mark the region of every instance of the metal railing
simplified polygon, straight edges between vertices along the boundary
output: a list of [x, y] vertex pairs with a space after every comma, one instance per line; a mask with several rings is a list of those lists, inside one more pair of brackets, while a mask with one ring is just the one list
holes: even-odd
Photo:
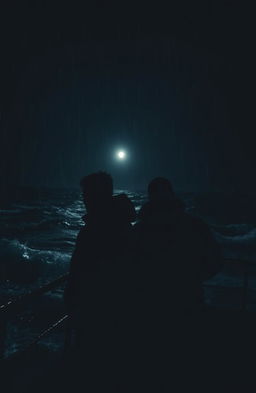
[[[38, 298], [42, 295], [59, 287], [67, 281], [69, 275], [66, 274], [41, 287], [26, 294], [18, 296], [4, 304], [0, 305], [0, 358], [4, 358], [7, 332], [7, 324], [9, 319], [13, 316], [18, 314], [33, 300]], [[248, 278], [248, 267], [252, 265], [256, 266], [254, 263], [247, 261], [232, 259], [224, 259], [225, 263], [237, 263], [243, 267], [242, 272], [243, 284], [241, 287], [241, 303], [240, 308], [243, 312], [247, 310]], [[44, 337], [59, 327], [68, 320], [68, 315], [63, 315], [60, 319], [56, 321], [38, 335], [36, 339], [29, 344], [26, 349], [28, 349], [35, 345]], [[226, 287], [219, 285], [211, 285], [211, 287], [226, 288]], [[65, 337], [65, 342], [69, 342], [68, 337]], [[203, 286], [208, 286], [207, 283]]]
[[[7, 331], [7, 324], [11, 317], [19, 313], [34, 300], [38, 298], [44, 294], [53, 290], [59, 287], [67, 281], [69, 275], [66, 274], [53, 281], [26, 294], [20, 295], [9, 301], [5, 303], [0, 306], [0, 358], [4, 358], [5, 354], [5, 350]], [[38, 336], [32, 343], [28, 345], [28, 348], [38, 343], [41, 339], [54, 330], [67, 320], [68, 316], [65, 315], [57, 321], [56, 321], [46, 329], [38, 335]]]

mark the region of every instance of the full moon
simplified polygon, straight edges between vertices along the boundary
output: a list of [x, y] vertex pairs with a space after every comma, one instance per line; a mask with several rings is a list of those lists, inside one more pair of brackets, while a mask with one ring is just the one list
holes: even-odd
[[126, 154], [125, 151], [121, 150], [117, 152], [117, 158], [120, 160], [124, 160], [126, 158]]

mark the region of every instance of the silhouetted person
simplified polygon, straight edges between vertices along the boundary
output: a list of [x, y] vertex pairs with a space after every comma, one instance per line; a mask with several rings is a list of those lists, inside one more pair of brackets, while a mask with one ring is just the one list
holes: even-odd
[[[131, 202], [125, 194], [113, 196], [113, 182], [110, 174], [99, 172], [84, 177], [81, 182], [83, 198], [87, 213], [84, 217], [85, 224], [80, 231], [77, 240], [70, 267], [70, 274], [65, 294], [65, 301], [71, 320], [72, 327], [75, 329], [76, 347], [81, 350], [81, 356], [88, 360], [87, 367], [91, 367], [89, 374], [95, 371], [93, 365], [97, 371], [100, 362], [102, 371], [111, 362], [111, 358], [114, 354], [117, 345], [115, 341], [118, 333], [118, 327], [122, 318], [121, 312], [125, 305], [127, 277], [127, 268], [131, 252], [131, 223], [135, 218], [135, 211]], [[98, 378], [102, 378], [101, 373], [98, 371]], [[83, 366], [86, 373], [87, 368]]]
[[143, 272], [142, 280], [145, 292], [151, 299], [152, 304], [156, 304], [157, 308], [164, 309], [167, 319], [172, 311], [193, 310], [200, 310], [203, 305], [203, 294], [202, 283], [220, 271], [222, 265], [219, 248], [207, 224], [200, 219], [186, 213], [183, 202], [176, 196], [168, 179], [159, 177], [152, 180], [148, 187], [148, 194], [149, 200], [141, 209], [139, 213], [139, 221], [136, 226], [138, 254]]
[[136, 340], [137, 353], [136, 358], [140, 358], [139, 363], [145, 367], [141, 371], [144, 380], [149, 380], [148, 385], [156, 387], [151, 391], [159, 391], [162, 382], [166, 387], [178, 380], [179, 385], [184, 379], [184, 375], [190, 378], [189, 373], [199, 372], [200, 379], [205, 370], [203, 362], [196, 363], [198, 357], [203, 360], [206, 354], [198, 349], [205, 348], [202, 344], [204, 335], [209, 336], [204, 323], [201, 319], [203, 304], [203, 296], [202, 283], [220, 271], [221, 265], [219, 249], [209, 228], [203, 221], [186, 213], [183, 203], [175, 194], [169, 180], [160, 177], [152, 180], [148, 187], [148, 193], [149, 201], [140, 209], [138, 222], [134, 227], [136, 238], [136, 254], [139, 275], [138, 286], [137, 319], [140, 332]]

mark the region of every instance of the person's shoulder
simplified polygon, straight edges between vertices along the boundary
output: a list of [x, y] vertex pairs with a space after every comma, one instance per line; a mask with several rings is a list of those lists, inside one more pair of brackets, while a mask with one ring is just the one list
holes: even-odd
[[153, 208], [151, 203], [149, 202], [145, 202], [140, 208], [138, 214], [138, 221], [139, 223], [147, 218], [152, 212]]
[[119, 220], [122, 219], [122, 221], [129, 223], [135, 221], [136, 217], [136, 212], [132, 202], [129, 198], [125, 193], [121, 193], [121, 194], [116, 195], [113, 197], [113, 201], [114, 215], [116, 215]]

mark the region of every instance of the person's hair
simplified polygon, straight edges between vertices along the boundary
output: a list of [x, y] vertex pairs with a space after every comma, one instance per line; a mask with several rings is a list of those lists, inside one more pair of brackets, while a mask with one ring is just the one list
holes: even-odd
[[148, 194], [150, 199], [153, 199], [165, 196], [170, 197], [174, 197], [175, 195], [172, 186], [171, 182], [167, 179], [162, 177], [156, 177], [149, 183], [148, 188]]
[[92, 194], [96, 195], [96, 194], [102, 197], [108, 196], [112, 196], [113, 192], [113, 180], [110, 174], [106, 173], [107, 172], [99, 171], [101, 172], [93, 173], [91, 174], [86, 176], [81, 179], [80, 184], [82, 190], [84, 194]]

